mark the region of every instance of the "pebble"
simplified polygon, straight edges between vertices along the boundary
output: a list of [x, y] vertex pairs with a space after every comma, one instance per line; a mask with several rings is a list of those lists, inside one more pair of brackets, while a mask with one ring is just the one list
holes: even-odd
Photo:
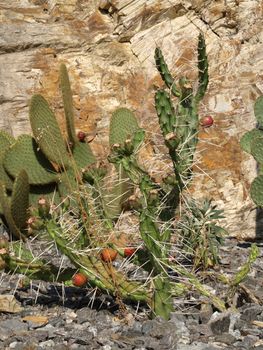
[[[262, 336], [263, 328], [252, 321], [263, 322], [263, 306], [244, 298], [237, 302], [237, 309], [220, 313], [214, 310], [213, 306], [208, 302], [200, 304], [197, 293], [192, 293], [191, 307], [187, 306], [187, 300], [180, 299], [176, 300], [177, 310], [172, 313], [170, 321], [165, 321], [159, 317], [152, 320], [148, 318], [143, 307], [137, 310], [131, 305], [127, 305], [127, 318], [121, 317], [116, 313], [118, 308], [113, 298], [102, 294], [94, 302], [94, 310], [90, 306], [90, 301], [84, 288], [69, 288], [65, 293], [63, 302], [59, 295], [60, 287], [42, 282], [38, 298], [35, 304], [36, 293], [31, 293], [34, 288], [34, 282], [30, 289], [17, 289], [16, 296], [23, 305], [24, 310], [16, 314], [0, 314], [0, 349], [33, 350], [51, 349], [58, 350], [80, 349], [109, 350], [153, 350], [157, 349], [166, 350], [243, 350], [263, 350]], [[248, 249], [238, 246], [237, 242], [229, 240], [227, 247], [222, 250], [223, 259], [227, 262], [226, 273], [230, 276], [234, 274], [246, 259], [248, 255]], [[244, 284], [255, 296], [260, 295], [260, 289], [263, 285], [263, 262], [261, 258]], [[16, 285], [16, 275], [5, 278], [1, 284], [1, 293], [10, 293], [11, 286]], [[23, 317], [32, 315], [46, 316], [48, 323], [42, 325], [30, 321], [24, 322]], [[226, 287], [218, 285], [219, 293]], [[215, 285], [211, 284], [211, 290], [216, 290]]]

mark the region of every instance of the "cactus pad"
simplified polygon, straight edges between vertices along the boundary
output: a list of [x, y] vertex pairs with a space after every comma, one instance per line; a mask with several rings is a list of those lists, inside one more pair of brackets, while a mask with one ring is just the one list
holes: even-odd
[[69, 159], [66, 146], [63, 139], [59, 126], [54, 114], [51, 110], [49, 106], [47, 101], [40, 95], [34, 95], [31, 100], [29, 113], [30, 117], [30, 121], [33, 134], [41, 150], [49, 160], [55, 163], [61, 167], [69, 167]]
[[112, 115], [110, 123], [109, 139], [110, 147], [114, 144], [121, 144], [125, 142], [127, 138], [132, 136], [135, 131], [139, 129], [138, 123], [136, 118], [133, 112], [126, 108], [119, 108], [114, 111]]
[[70, 194], [78, 189], [78, 180], [75, 178], [79, 176], [74, 172], [77, 171], [78, 173], [78, 169], [69, 168], [67, 171], [63, 172], [60, 174], [60, 178], [58, 184], [58, 190], [61, 197], [64, 198], [68, 196]]
[[[116, 183], [114, 183], [112, 188], [104, 193], [104, 210], [105, 214], [108, 218], [113, 219], [117, 217], [121, 213], [122, 209], [122, 205], [133, 192], [133, 188], [128, 177], [126, 173], [121, 166], [116, 166], [116, 170], [118, 179]], [[123, 144], [129, 138], [133, 138], [135, 132], [139, 130], [139, 126], [136, 118], [133, 112], [126, 108], [118, 108], [113, 114], [110, 122], [110, 126], [109, 141], [110, 147], [115, 144]]]
[[92, 151], [88, 143], [82, 142], [76, 142], [72, 152], [73, 156], [73, 160], [74, 160], [78, 168], [79, 169], [83, 169], [92, 164], [95, 163], [96, 159], [92, 152]]
[[262, 127], [263, 129], [263, 96], [259, 96], [261, 97], [258, 97], [255, 103], [254, 108], [254, 113], [258, 123], [259, 123], [260, 127]]
[[13, 190], [11, 200], [11, 213], [17, 227], [20, 229], [25, 227], [28, 216], [29, 200], [29, 189], [28, 176], [25, 170], [21, 170], [14, 182]]
[[57, 175], [54, 168], [51, 163], [47, 160], [32, 137], [28, 135], [21, 135], [17, 140], [6, 152], [4, 158], [4, 166], [7, 172], [14, 178], [18, 176], [19, 172], [23, 169], [27, 172], [29, 179], [29, 183], [36, 185], [46, 184], [57, 181]]
[[36, 206], [40, 197], [43, 197], [47, 199], [52, 203], [59, 204], [61, 201], [61, 199], [58, 192], [58, 186], [55, 182], [50, 184], [44, 185], [31, 185], [30, 188], [29, 197], [30, 205], [32, 205]]
[[251, 185], [251, 197], [254, 202], [257, 206], [263, 207], [263, 175], [260, 175], [254, 179]]
[[16, 224], [13, 218], [10, 207], [10, 202], [8, 197], [6, 193], [5, 187], [3, 183], [0, 183], [0, 204], [2, 208], [2, 211], [9, 228], [11, 232], [16, 238], [25, 240], [25, 237], [20, 231], [16, 225]]
[[256, 161], [262, 164], [263, 162], [263, 136], [259, 137], [258, 137], [252, 140], [251, 147], [251, 153], [253, 157], [254, 157]]
[[15, 138], [6, 132], [2, 130], [0, 130], [0, 150], [1, 152], [5, 150], [7, 148], [12, 144], [15, 142]]
[[13, 181], [5, 170], [3, 164], [3, 159], [6, 151], [11, 145], [11, 144], [15, 142], [15, 140], [12, 136], [7, 133], [3, 131], [0, 131], [0, 181], [2, 181], [5, 185], [5, 186], [8, 190], [12, 190], [13, 185]]
[[247, 132], [241, 137], [240, 144], [242, 149], [246, 152], [251, 154], [251, 147], [252, 141], [259, 137], [262, 137], [262, 132], [258, 129], [254, 129], [252, 130]]
[[69, 140], [74, 146], [77, 141], [78, 141], [76, 135], [74, 123], [73, 103], [72, 94], [67, 68], [66, 68], [65, 64], [61, 64], [60, 69], [60, 88], [61, 88], [64, 107], [64, 109], [66, 120], [67, 132], [68, 134]]

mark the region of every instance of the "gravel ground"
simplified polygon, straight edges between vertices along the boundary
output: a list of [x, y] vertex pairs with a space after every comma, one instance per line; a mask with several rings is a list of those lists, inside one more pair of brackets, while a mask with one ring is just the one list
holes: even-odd
[[[261, 303], [263, 295], [263, 263], [261, 257], [263, 253], [263, 244], [259, 243], [260, 255], [235, 298], [236, 306], [235, 310], [219, 313], [212, 307], [210, 303], [194, 293], [187, 300], [178, 298], [174, 300], [176, 310], [169, 321], [165, 321], [160, 318], [150, 320], [147, 315], [147, 310], [143, 306], [133, 305], [127, 305], [125, 312], [119, 308], [114, 299], [109, 296], [97, 293], [95, 298], [94, 290], [71, 287], [63, 288], [59, 285], [52, 285], [48, 283], [32, 283], [30, 287], [24, 288], [19, 287], [19, 275], [10, 276], [3, 274], [0, 279], [0, 295], [14, 294], [16, 299], [21, 303], [22, 311], [15, 313], [0, 313], [0, 349], [60, 349], [100, 349], [109, 350], [128, 349], [138, 350], [165, 349], [188, 350], [244, 349], [249, 350], [255, 349], [263, 350], [263, 307]], [[233, 274], [246, 260], [248, 256], [250, 243], [241, 243], [228, 238], [221, 250], [222, 271], [228, 275]], [[209, 285], [216, 290], [223, 287], [210, 280]]]

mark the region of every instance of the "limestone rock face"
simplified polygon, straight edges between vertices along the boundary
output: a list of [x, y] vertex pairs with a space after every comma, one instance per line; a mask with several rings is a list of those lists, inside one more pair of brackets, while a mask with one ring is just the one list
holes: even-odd
[[190, 190], [196, 198], [213, 198], [216, 204], [225, 211], [224, 225], [232, 235], [241, 238], [251, 238], [256, 236], [256, 212], [249, 196], [250, 184], [256, 174], [256, 164], [248, 155], [241, 151], [239, 141], [244, 132], [251, 129], [255, 124], [253, 105], [256, 98], [263, 93], [263, 4], [261, 0], [103, 0], [99, 1], [71, 0], [0, 0], [0, 127], [16, 135], [31, 132], [28, 117], [28, 102], [33, 93], [42, 93], [57, 113], [58, 119], [62, 122], [63, 111], [61, 98], [58, 87], [58, 69], [61, 62], [67, 63], [73, 90], [77, 127], [91, 134], [97, 134], [91, 145], [97, 155], [104, 158], [108, 151], [108, 130], [110, 113], [117, 107], [124, 106], [134, 109], [142, 127], [146, 129], [148, 142], [143, 151], [143, 163], [156, 175], [166, 167], [168, 173], [170, 168], [162, 141], [154, 106], [154, 91], [162, 82], [154, 65], [154, 48], [160, 46], [172, 73], [176, 78], [185, 75], [190, 79], [196, 79], [196, 47], [199, 30], [204, 32], [207, 45], [210, 80], [207, 93], [199, 110], [201, 116], [209, 114], [213, 116], [216, 125], [207, 130], [201, 130], [198, 151], [200, 162], [196, 167], [196, 177]]

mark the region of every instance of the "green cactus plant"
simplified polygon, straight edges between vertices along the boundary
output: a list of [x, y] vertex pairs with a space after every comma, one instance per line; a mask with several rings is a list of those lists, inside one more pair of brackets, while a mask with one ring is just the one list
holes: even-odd
[[[12, 187], [12, 198], [9, 203], [4, 185], [0, 185], [0, 201], [7, 222], [17, 237], [23, 237], [17, 226], [21, 226], [25, 219], [25, 211], [20, 211], [17, 222], [13, 216], [19, 210], [15, 206], [16, 198], [20, 199], [24, 209], [27, 203], [26, 195], [20, 192], [22, 186], [29, 190], [29, 198], [34, 198], [43, 191], [46, 195], [59, 194], [62, 199], [70, 195], [70, 202], [65, 201], [51, 212], [49, 200], [43, 197], [37, 208], [32, 211], [38, 223], [37, 227], [54, 241], [61, 253], [66, 255], [75, 267], [87, 276], [90, 284], [115, 295], [117, 299], [126, 299], [145, 302], [151, 307], [153, 316], [160, 316], [168, 320], [173, 309], [173, 296], [186, 292], [188, 287], [170, 280], [169, 271], [169, 252], [173, 227], [170, 221], [174, 216], [181, 193], [192, 174], [191, 169], [195, 149], [198, 139], [198, 104], [203, 97], [208, 83], [208, 69], [204, 39], [200, 34], [198, 44], [198, 67], [199, 81], [196, 95], [186, 78], [182, 78], [175, 85], [159, 47], [155, 53], [156, 64], [167, 87], [179, 101], [175, 109], [173, 105], [169, 93], [163, 89], [156, 92], [155, 100], [157, 113], [162, 132], [174, 167], [174, 175], [161, 184], [155, 182], [144, 168], [140, 166], [137, 157], [137, 152], [144, 140], [145, 132], [139, 126], [133, 112], [125, 108], [118, 109], [113, 113], [110, 124], [110, 141], [111, 153], [107, 159], [114, 165], [119, 181], [111, 190], [104, 191], [103, 187], [106, 173], [104, 167], [99, 167], [89, 145], [78, 141], [75, 134], [72, 97], [66, 65], [60, 67], [60, 82], [66, 119], [69, 147], [67, 148], [53, 113], [44, 98], [39, 95], [33, 96], [30, 106], [30, 120], [34, 137], [23, 136], [5, 150], [3, 158], [3, 168], [15, 181]], [[132, 262], [147, 272], [147, 278], [143, 283], [127, 278], [123, 270], [118, 270], [109, 262], [102, 261], [98, 252], [104, 234], [110, 236], [115, 228], [114, 221], [120, 212], [122, 203], [129, 191], [131, 182], [141, 193], [137, 210], [134, 214], [138, 216], [140, 234], [143, 241], [143, 248], [135, 253]], [[34, 278], [53, 280], [58, 277], [58, 269], [40, 259], [35, 260], [22, 244], [23, 255], [18, 259], [15, 245], [14, 254], [0, 253], [10, 271], [17, 270]], [[204, 287], [186, 268], [174, 262], [172, 270], [189, 280], [190, 288], [194, 288], [203, 295], [211, 299], [213, 304], [220, 310], [225, 310], [224, 303]], [[103, 242], [103, 246], [112, 246], [112, 242]], [[61, 280], [65, 281], [68, 275], [62, 273]], [[29, 185], [23, 186], [28, 176]], [[34, 164], [31, 170], [29, 163]], [[28, 160], [22, 154], [27, 154]]]
[[[209, 79], [208, 74], [208, 66], [205, 43], [204, 36], [200, 32], [198, 42], [198, 86], [196, 94], [194, 95], [192, 86], [186, 78], [181, 78], [178, 84], [175, 84], [162, 55], [158, 47], [155, 54], [156, 66], [160, 73], [166, 85], [178, 99], [176, 111], [173, 105], [169, 93], [163, 89], [159, 89], [155, 95], [155, 105], [161, 129], [173, 164], [175, 175], [177, 190], [175, 197], [175, 203], [178, 204], [179, 194], [191, 178], [193, 158], [198, 139], [198, 128], [199, 124], [198, 111], [198, 106], [206, 91]], [[176, 91], [172, 87], [176, 87]]]
[[[152, 265], [153, 282], [155, 289], [153, 300], [153, 311], [165, 318], [169, 318], [170, 313], [173, 309], [170, 291], [171, 287], [167, 271], [164, 266], [168, 259], [167, 243], [170, 239], [171, 233], [169, 221], [174, 215], [175, 210], [179, 203], [181, 192], [191, 178], [192, 172], [191, 168], [198, 137], [199, 120], [198, 115], [198, 105], [203, 97], [208, 84], [208, 66], [204, 38], [200, 33], [198, 43], [198, 67], [199, 81], [197, 91], [194, 96], [192, 87], [186, 78], [181, 78], [176, 85], [166, 64], [160, 48], [155, 49], [155, 57], [156, 65], [167, 87], [179, 100], [175, 110], [169, 94], [163, 89], [159, 89], [155, 95], [155, 104], [161, 130], [173, 164], [175, 177], [167, 192], [166, 188], [155, 183], [150, 177], [138, 164], [134, 154], [129, 151], [135, 149], [135, 145], [143, 141], [143, 134], [138, 130], [134, 132], [131, 144], [116, 145], [113, 154], [110, 158], [111, 162], [122, 165], [124, 169], [133, 182], [138, 185], [142, 194], [142, 200], [140, 212], [140, 233], [146, 247], [148, 256]], [[165, 229], [161, 233], [157, 223], [160, 219], [164, 221]]]
[[[37, 203], [38, 198], [43, 195], [47, 198], [52, 198], [58, 204], [61, 200], [59, 193], [63, 198], [75, 190], [87, 167], [96, 161], [89, 145], [78, 141], [75, 134], [73, 115], [72, 98], [66, 66], [62, 65], [60, 71], [60, 76], [63, 101], [65, 105], [66, 123], [68, 127], [68, 139], [72, 141], [74, 138], [74, 145], [72, 149], [68, 150], [57, 121], [46, 100], [40, 95], [35, 95], [31, 98], [29, 111], [30, 121], [34, 137], [27, 135], [22, 135], [16, 140], [6, 133], [0, 132], [0, 144], [1, 148], [0, 157], [0, 180], [5, 186], [2, 192], [3, 197], [6, 193], [6, 189], [12, 192], [15, 180], [19, 177], [22, 170], [26, 171], [28, 178], [29, 186], [29, 199], [28, 206]], [[2, 207], [1, 212], [5, 217], [6, 221], [16, 237], [20, 237], [12, 221], [8, 211]], [[15, 210], [15, 204], [11, 207]]]
[[251, 185], [250, 193], [252, 199], [257, 206], [263, 207], [263, 177], [262, 173], [263, 165], [263, 158], [262, 154], [263, 148], [263, 133], [262, 129], [263, 125], [263, 96], [257, 97], [254, 107], [254, 113], [259, 127], [245, 133], [242, 137], [240, 141], [241, 148], [246, 152], [252, 155], [258, 163], [259, 167], [259, 173], [257, 177], [253, 181]]

